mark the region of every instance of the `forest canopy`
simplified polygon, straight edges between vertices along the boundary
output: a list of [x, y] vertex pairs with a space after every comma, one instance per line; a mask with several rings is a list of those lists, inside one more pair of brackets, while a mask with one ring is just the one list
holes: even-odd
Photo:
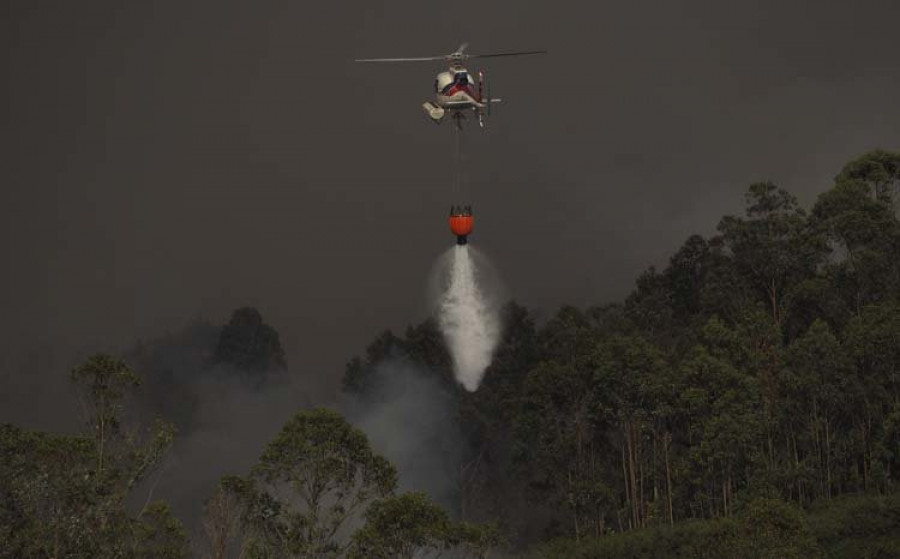
[[[99, 353], [75, 368], [69, 377], [84, 404], [84, 428], [77, 434], [34, 432], [12, 425], [0, 425], [0, 557], [407, 557], [444, 553], [483, 558], [494, 550], [537, 557], [884, 557], [900, 555], [900, 311], [900, 153], [876, 150], [847, 163], [809, 210], [787, 191], [769, 181], [749, 185], [744, 214], [722, 217], [713, 236], [691, 235], [661, 269], [649, 267], [623, 302], [585, 308], [564, 306], [540, 324], [533, 311], [511, 301], [503, 310], [503, 338], [479, 390], [470, 394], [455, 383], [443, 339], [433, 319], [409, 327], [401, 336], [386, 330], [346, 366], [342, 391], [365, 406], [380, 399], [385, 364], [402, 363], [431, 378], [454, 406], [453, 427], [463, 433], [465, 449], [449, 470], [458, 472], [456, 506], [444, 510], [423, 493], [398, 491], [397, 468], [373, 449], [365, 434], [334, 410], [298, 410], [270, 440], [253, 468], [224, 478], [205, 503], [202, 526], [191, 535], [166, 504], [147, 498], [147, 486], [177, 434], [170, 422], [133, 423], [129, 397], [149, 385], [150, 399], [176, 382], [171, 369], [144, 350], [123, 359]], [[201, 346], [183, 366], [234, 373], [250, 391], [283, 374], [287, 366], [278, 336], [255, 309], [243, 308], [219, 331], [207, 326], [190, 343]], [[164, 412], [169, 408], [156, 400], [145, 408]], [[189, 418], [170, 418], [189, 429]]]

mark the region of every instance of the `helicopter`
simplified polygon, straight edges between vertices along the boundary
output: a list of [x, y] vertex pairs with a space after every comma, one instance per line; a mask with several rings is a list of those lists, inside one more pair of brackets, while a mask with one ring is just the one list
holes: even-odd
[[478, 71], [476, 83], [469, 71], [462, 64], [470, 58], [486, 58], [543, 54], [547, 52], [543, 50], [522, 51], [480, 54], [467, 54], [468, 43], [463, 43], [452, 53], [440, 56], [409, 58], [383, 58], [357, 59], [356, 62], [369, 63], [437, 61], [442, 60], [449, 63], [448, 70], [437, 75], [434, 85], [435, 95], [434, 101], [425, 101], [422, 106], [428, 116], [434, 123], [439, 124], [448, 116], [455, 122], [457, 127], [461, 129], [465, 114], [470, 111], [474, 113], [481, 128], [485, 126], [485, 115], [490, 115], [490, 108], [492, 104], [501, 103], [501, 99], [491, 97], [489, 88], [485, 85], [484, 72]]

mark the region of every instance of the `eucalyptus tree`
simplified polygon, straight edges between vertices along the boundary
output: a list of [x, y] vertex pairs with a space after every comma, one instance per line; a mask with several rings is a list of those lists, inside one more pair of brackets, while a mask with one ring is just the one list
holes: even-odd
[[243, 528], [246, 534], [246, 550], [250, 557], [342, 557], [349, 547], [350, 521], [361, 519], [367, 507], [377, 500], [393, 494], [397, 484], [397, 472], [389, 462], [372, 450], [365, 435], [336, 412], [322, 408], [297, 413], [265, 448], [257, 463], [247, 478], [226, 478], [222, 485], [241, 502]]

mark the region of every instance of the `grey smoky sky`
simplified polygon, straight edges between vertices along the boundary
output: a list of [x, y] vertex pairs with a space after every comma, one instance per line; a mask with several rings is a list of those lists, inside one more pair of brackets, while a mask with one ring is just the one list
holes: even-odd
[[[0, 172], [0, 351], [8, 382], [25, 382], [29, 370], [70, 367], [75, 355], [94, 349], [122, 349], [202, 316], [221, 323], [236, 306], [255, 305], [282, 336], [293, 372], [324, 396], [333, 393], [346, 361], [384, 327], [400, 328], [424, 318], [426, 278], [433, 262], [453, 240], [445, 221], [450, 203], [473, 203], [478, 218], [472, 241], [493, 260], [514, 299], [548, 313], [562, 303], [587, 304], [621, 300], [641, 269], [664, 261], [690, 233], [711, 233], [722, 214], [741, 211], [745, 187], [754, 180], [773, 179], [809, 205], [848, 159], [874, 147], [900, 148], [900, 2], [885, 1], [605, 2], [234, 1], [210, 0], [141, 2], [12, 0], [3, 7], [3, 95], [8, 97]], [[483, 65], [495, 95], [506, 100], [483, 133], [472, 128], [464, 138], [466, 196], [453, 195], [452, 129], [432, 126], [421, 111], [441, 64], [357, 65], [356, 57], [425, 56], [449, 52], [465, 40], [472, 51], [549, 49], [544, 57], [493, 60]], [[33, 415], [40, 415], [41, 389], [34, 389]]]

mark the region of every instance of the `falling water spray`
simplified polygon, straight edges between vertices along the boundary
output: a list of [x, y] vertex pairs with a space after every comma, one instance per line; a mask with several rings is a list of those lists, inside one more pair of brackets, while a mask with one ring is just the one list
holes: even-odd
[[468, 244], [455, 246], [443, 256], [439, 270], [442, 276], [442, 291], [438, 304], [439, 323], [452, 358], [456, 378], [468, 391], [475, 391], [492, 359], [500, 337], [500, 322], [494, 300], [486, 289], [489, 266], [483, 256], [473, 251]]

